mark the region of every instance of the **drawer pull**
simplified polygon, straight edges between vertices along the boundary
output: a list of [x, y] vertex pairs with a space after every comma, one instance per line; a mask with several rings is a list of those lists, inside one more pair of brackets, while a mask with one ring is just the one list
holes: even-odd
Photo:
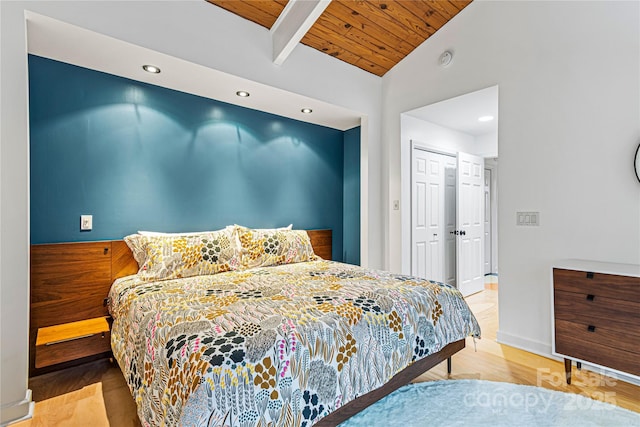
[[[48, 346], [62, 343], [75, 340], [91, 337], [92, 336], [96, 334], [87, 334], [85, 335], [79, 336], [50, 342], [45, 343], [45, 346]], [[104, 333], [103, 336], [104, 338]]]
[[594, 277], [594, 273], [592, 272], [587, 272], [586, 274], [586, 278], [589, 279], [593, 279]]
[[588, 294], [586, 297], [586, 300], [590, 301], [594, 301], [595, 297], [596, 296], [592, 294]]
[[595, 332], [596, 327], [592, 325], [589, 325], [587, 329], [588, 329], [589, 332]]

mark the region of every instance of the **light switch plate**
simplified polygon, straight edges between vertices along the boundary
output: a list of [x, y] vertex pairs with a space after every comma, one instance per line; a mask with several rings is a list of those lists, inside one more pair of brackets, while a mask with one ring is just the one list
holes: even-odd
[[540, 212], [516, 212], [516, 226], [540, 226]]
[[80, 222], [80, 230], [83, 231], [88, 231], [92, 230], [92, 215], [81, 215]]

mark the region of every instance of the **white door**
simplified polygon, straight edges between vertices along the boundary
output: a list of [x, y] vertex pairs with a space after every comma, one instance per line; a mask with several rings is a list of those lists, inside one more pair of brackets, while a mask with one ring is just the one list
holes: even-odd
[[457, 270], [458, 288], [464, 296], [481, 291], [484, 287], [483, 263], [484, 235], [484, 210], [483, 206], [484, 180], [484, 159], [479, 157], [464, 153], [458, 153], [457, 176], [458, 187], [457, 196], [457, 231], [458, 235], [457, 250]]
[[412, 275], [432, 280], [443, 281], [443, 237], [444, 227], [443, 223], [444, 211], [443, 201], [444, 197], [444, 166], [441, 155], [414, 148], [412, 152], [412, 240]]
[[485, 275], [491, 273], [492, 265], [492, 256], [491, 245], [492, 241], [491, 236], [491, 208], [492, 210], [491, 201], [491, 169], [484, 169], [484, 271], [483, 269]]

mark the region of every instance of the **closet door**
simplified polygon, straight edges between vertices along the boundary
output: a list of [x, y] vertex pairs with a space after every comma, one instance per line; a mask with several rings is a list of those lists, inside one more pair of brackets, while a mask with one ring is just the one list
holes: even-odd
[[458, 239], [457, 244], [458, 287], [464, 296], [481, 291], [484, 287], [484, 277], [483, 273], [484, 261], [483, 253], [484, 249], [484, 158], [470, 155], [459, 151], [457, 169], [457, 227], [456, 234]]
[[412, 275], [436, 281], [444, 281], [445, 203], [445, 164], [447, 156], [425, 151], [414, 147], [412, 155]]

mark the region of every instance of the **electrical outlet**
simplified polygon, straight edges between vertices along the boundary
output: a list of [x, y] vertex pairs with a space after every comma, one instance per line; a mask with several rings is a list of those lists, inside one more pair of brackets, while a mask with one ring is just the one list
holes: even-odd
[[80, 222], [80, 230], [83, 231], [88, 231], [92, 230], [92, 215], [81, 215]]

